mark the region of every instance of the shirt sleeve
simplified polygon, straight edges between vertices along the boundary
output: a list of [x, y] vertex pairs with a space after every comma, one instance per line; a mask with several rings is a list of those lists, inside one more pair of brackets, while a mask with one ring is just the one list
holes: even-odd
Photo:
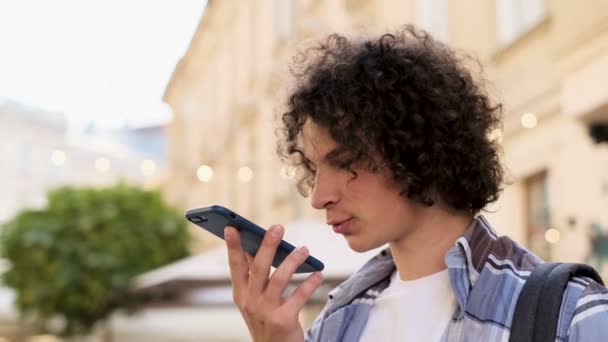
[[585, 289], [577, 301], [573, 317], [568, 330], [567, 342], [585, 342], [608, 341], [608, 289], [595, 282], [591, 282]]

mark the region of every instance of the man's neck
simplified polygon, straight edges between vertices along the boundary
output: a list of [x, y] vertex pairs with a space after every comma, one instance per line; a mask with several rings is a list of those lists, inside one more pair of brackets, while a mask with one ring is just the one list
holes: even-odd
[[431, 275], [446, 269], [445, 258], [447, 251], [453, 247], [457, 239], [463, 235], [474, 219], [471, 214], [450, 212], [436, 207], [432, 207], [425, 210], [416, 226], [405, 236], [399, 240], [389, 243], [390, 249], [399, 274], [402, 280], [414, 280]]

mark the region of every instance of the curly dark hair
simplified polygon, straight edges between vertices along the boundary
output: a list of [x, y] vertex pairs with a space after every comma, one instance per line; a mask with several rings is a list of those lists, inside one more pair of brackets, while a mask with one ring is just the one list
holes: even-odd
[[498, 141], [490, 137], [493, 130], [501, 128], [502, 105], [493, 103], [484, 86], [485, 81], [473, 77], [465, 63], [476, 60], [467, 55], [461, 56], [444, 44], [435, 40], [427, 33], [408, 25], [398, 32], [385, 34], [376, 39], [355, 42], [336, 34], [298, 54], [294, 59], [292, 70], [298, 85], [288, 98], [286, 111], [282, 115], [282, 126], [279, 130], [278, 152], [283, 161], [301, 170], [297, 187], [306, 196], [314, 182], [314, 166], [307, 160], [298, 144], [298, 138], [307, 119], [327, 130], [338, 146], [327, 158], [337, 167], [352, 171], [363, 165], [371, 170], [387, 167], [395, 181], [402, 186], [402, 195], [431, 207], [439, 200], [456, 210], [463, 210], [475, 214], [497, 199], [502, 189], [503, 169], [500, 160], [500, 146]]

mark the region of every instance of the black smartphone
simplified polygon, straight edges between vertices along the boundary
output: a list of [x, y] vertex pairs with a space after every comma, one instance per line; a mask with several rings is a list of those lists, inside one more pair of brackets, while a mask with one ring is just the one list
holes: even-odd
[[[216, 205], [207, 207], [188, 210], [184, 215], [188, 220], [217, 236], [224, 240], [224, 230], [226, 226], [233, 226], [239, 230], [242, 246], [245, 251], [254, 256], [256, 253], [267, 231], [262, 228], [223, 206]], [[281, 263], [296, 247], [284, 240], [281, 240], [272, 263], [276, 269]], [[302, 265], [297, 268], [296, 273], [306, 273], [324, 270], [324, 264], [316, 258], [309, 256]]]

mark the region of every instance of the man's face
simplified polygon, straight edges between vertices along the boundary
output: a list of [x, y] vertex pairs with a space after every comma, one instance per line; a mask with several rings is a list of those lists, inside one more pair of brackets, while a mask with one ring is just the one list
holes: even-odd
[[356, 178], [350, 171], [338, 168], [330, 164], [325, 157], [338, 146], [327, 130], [315, 124], [312, 120], [307, 120], [302, 130], [301, 139], [302, 148], [305, 155], [315, 167], [314, 183], [311, 195], [311, 204], [314, 208], [325, 210], [327, 223], [332, 226], [335, 232], [344, 235], [351, 249], [362, 252], [378, 247], [386, 243], [399, 241], [407, 236], [416, 226], [422, 207], [418, 204], [400, 195], [400, 187], [391, 180], [390, 173], [385, 170], [374, 172], [364, 169], [355, 168]]

